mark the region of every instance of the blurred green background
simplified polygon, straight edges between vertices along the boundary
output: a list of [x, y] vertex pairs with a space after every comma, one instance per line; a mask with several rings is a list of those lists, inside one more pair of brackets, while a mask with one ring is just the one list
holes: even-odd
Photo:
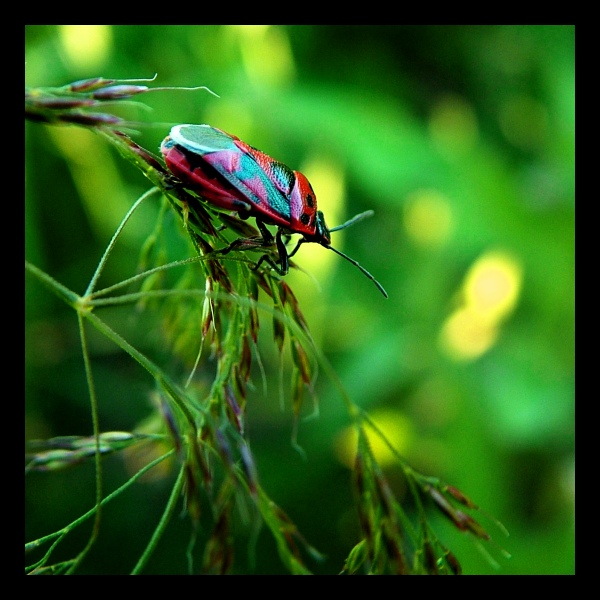
[[[155, 152], [174, 123], [207, 123], [226, 130], [309, 176], [330, 227], [364, 210], [374, 209], [375, 217], [333, 235], [333, 244], [363, 264], [389, 291], [388, 301], [354, 267], [319, 246], [303, 245], [296, 262], [312, 276], [294, 270], [288, 276], [313, 333], [355, 402], [368, 409], [413, 466], [457, 486], [510, 530], [507, 538], [490, 517], [477, 517], [511, 558], [507, 560], [493, 544], [486, 547], [499, 569], [473, 543], [431, 512], [440, 537], [456, 554], [468, 574], [569, 574], [574, 572], [574, 26], [349, 27], [307, 26], [26, 26], [26, 85], [52, 87], [95, 76], [120, 79], [158, 76], [152, 86], [208, 86], [220, 99], [205, 92], [157, 91], [140, 98], [152, 111], [133, 103], [114, 110], [139, 124], [135, 141]], [[26, 258], [75, 291], [82, 293], [124, 212], [150, 184], [97, 136], [77, 128], [26, 123]], [[347, 453], [347, 415], [338, 393], [323, 371], [319, 380], [320, 417], [300, 423], [299, 442], [309, 458], [305, 461], [291, 446], [292, 412], [279, 406], [276, 360], [268, 334], [261, 341], [269, 393], [263, 394], [259, 373], [248, 405], [249, 435], [263, 485], [327, 561], [308, 565], [317, 573], [337, 573], [357, 538]], [[26, 437], [91, 434], [91, 419], [75, 315], [28, 276], [26, 290]], [[100, 540], [81, 573], [128, 573], [147, 542], [168, 497], [172, 473], [141, 483], [105, 510]], [[130, 430], [151, 413], [152, 382], [131, 359], [91, 333], [102, 430]], [[28, 475], [26, 498], [26, 536], [29, 540], [60, 528], [94, 504], [93, 465], [86, 465], [62, 473]], [[106, 285], [134, 274], [141, 244], [152, 229], [157, 200], [132, 218], [102, 279]], [[147, 569], [159, 573], [185, 573], [189, 520], [176, 518]], [[115, 313], [113, 322], [143, 349], [157, 324], [141, 324], [132, 308]], [[283, 573], [268, 533], [264, 530], [255, 549], [255, 573]], [[130, 467], [119, 457], [106, 458], [106, 491], [121, 485]], [[250, 570], [247, 528], [239, 523], [236, 573]], [[382, 451], [377, 453], [400, 498], [403, 492], [400, 471]], [[84, 542], [87, 530], [72, 536], [76, 549]]]

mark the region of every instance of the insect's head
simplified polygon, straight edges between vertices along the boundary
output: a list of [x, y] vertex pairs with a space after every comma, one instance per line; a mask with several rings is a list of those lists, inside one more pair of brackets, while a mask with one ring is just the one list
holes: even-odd
[[322, 211], [318, 210], [316, 214], [315, 228], [317, 241], [322, 245], [329, 246], [331, 243], [330, 231], [326, 224], [324, 215]]

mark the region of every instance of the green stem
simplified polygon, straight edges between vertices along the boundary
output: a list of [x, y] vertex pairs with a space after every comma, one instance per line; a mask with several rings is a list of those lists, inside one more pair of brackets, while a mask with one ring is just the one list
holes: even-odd
[[80, 300], [80, 296], [63, 285], [46, 273], [31, 263], [25, 260], [25, 269], [34, 275], [45, 285], [62, 300], [71, 307], [76, 308]]
[[78, 311], [78, 322], [87, 383], [90, 396], [90, 400], [96, 451], [95, 456], [96, 490], [96, 504], [95, 519], [92, 531], [86, 547], [82, 550], [68, 570], [67, 574], [73, 573], [80, 564], [95, 542], [99, 533], [100, 528], [102, 497], [102, 467], [100, 447], [100, 434], [98, 414], [98, 407], [91, 365], [89, 359], [89, 354], [84, 322], [81, 312]]
[[153, 187], [145, 193], [135, 202], [122, 220], [119, 226], [115, 232], [100, 261], [92, 278], [84, 295], [86, 297], [92, 293], [99, 277], [103, 270], [107, 260], [120, 234], [127, 222], [134, 212], [144, 200], [153, 194], [160, 191], [157, 187]]
[[[190, 258], [172, 262], [153, 268], [121, 281], [115, 284], [92, 293], [91, 297], [95, 299], [102, 295], [104, 295], [148, 277], [159, 272], [172, 268], [182, 266], [205, 259], [206, 257], [195, 256]], [[95, 300], [93, 304], [97, 304]]]
[[[98, 506], [93, 508], [62, 529], [58, 531], [38, 539], [33, 542], [28, 543], [25, 547], [26, 551], [30, 551], [55, 538], [57, 538], [42, 559], [28, 569], [32, 574], [46, 563], [57, 545], [61, 542], [64, 537], [74, 529], [96, 513]], [[104, 506], [118, 496], [152, 468], [175, 453], [175, 449], [168, 450], [168, 452], [154, 460], [142, 468], [125, 483], [114, 491], [101, 501], [101, 506]]]
[[185, 465], [182, 465], [176, 482], [172, 490], [169, 500], [158, 525], [154, 532], [152, 537], [146, 548], [131, 573], [133, 575], [138, 575], [146, 564], [152, 553], [156, 547], [170, 520], [175, 510], [179, 498], [182, 491], [185, 478]]
[[195, 404], [191, 401], [183, 402], [182, 399], [185, 395], [171, 379], [163, 373], [161, 369], [131, 345], [122, 337], [94, 314], [88, 311], [85, 316], [91, 323], [109, 339], [126, 352], [151, 374], [159, 385], [168, 395], [182, 412], [195, 432], [197, 428], [194, 416], [187, 407]]

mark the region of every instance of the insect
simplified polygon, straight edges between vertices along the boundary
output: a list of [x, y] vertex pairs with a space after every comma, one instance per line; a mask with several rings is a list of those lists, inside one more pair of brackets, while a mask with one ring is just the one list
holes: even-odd
[[[183, 124], [174, 126], [160, 148], [168, 168], [185, 186], [218, 209], [237, 212], [241, 219], [254, 217], [262, 237], [260, 241], [245, 239], [237, 240], [221, 251], [224, 255], [232, 250], [276, 246], [278, 254], [278, 263], [266, 253], [260, 258], [255, 268], [265, 261], [282, 276], [289, 272], [289, 258], [294, 256], [303, 243], [317, 243], [341, 256], [360, 269], [362, 273], [372, 281], [387, 299], [388, 295], [380, 283], [355, 260], [331, 246], [331, 232], [345, 228], [370, 215], [372, 211], [361, 213], [343, 224], [329, 229], [322, 212], [318, 210], [316, 196], [307, 178], [236, 137], [212, 126]], [[291, 253], [288, 253], [283, 237], [298, 233], [302, 236]], [[275, 239], [265, 224], [278, 226]]]

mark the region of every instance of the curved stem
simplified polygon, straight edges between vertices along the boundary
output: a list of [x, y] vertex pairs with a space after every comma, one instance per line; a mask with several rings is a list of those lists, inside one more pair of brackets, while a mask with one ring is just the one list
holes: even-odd
[[79, 311], [77, 312], [82, 351], [84, 361], [87, 383], [89, 391], [95, 443], [96, 503], [95, 519], [91, 535], [85, 547], [79, 554], [66, 573], [70, 574], [74, 572], [93, 545], [99, 533], [100, 526], [102, 499], [102, 467], [100, 445], [100, 436], [97, 400], [94, 382], [89, 357], [88, 347], [84, 321], [82, 313]]
[[182, 465], [177, 479], [164, 512], [158, 525], [154, 532], [152, 537], [142, 555], [131, 572], [132, 575], [138, 575], [146, 564], [152, 553], [156, 547], [160, 538], [164, 532], [169, 521], [174, 512], [183, 487], [185, 471], [185, 465]]
[[88, 296], [92, 293], [97, 281], [103, 270], [109, 255], [111, 252], [115, 244], [118, 237], [129, 219], [142, 202], [151, 195], [160, 191], [157, 187], [153, 187], [142, 195], [132, 206], [123, 219], [114, 234], [104, 253], [84, 294], [84, 296]]

